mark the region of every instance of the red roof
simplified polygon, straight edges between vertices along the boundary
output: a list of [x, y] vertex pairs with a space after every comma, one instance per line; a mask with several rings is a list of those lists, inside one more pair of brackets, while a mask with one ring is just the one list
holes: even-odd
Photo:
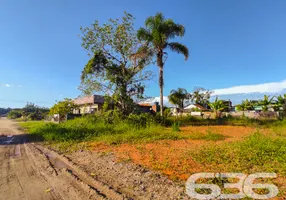
[[150, 107], [153, 106], [147, 103], [139, 103], [138, 105], [142, 107]]

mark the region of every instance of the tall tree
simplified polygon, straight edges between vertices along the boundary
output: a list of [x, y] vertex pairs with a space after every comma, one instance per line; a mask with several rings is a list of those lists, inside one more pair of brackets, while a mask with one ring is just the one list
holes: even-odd
[[203, 99], [203, 95], [201, 94], [199, 90], [197, 90], [193, 92], [192, 95], [192, 101], [197, 104], [200, 104]]
[[180, 43], [171, 41], [173, 39], [177, 36], [183, 37], [185, 33], [185, 29], [183, 25], [175, 23], [172, 19], [165, 19], [162, 13], [158, 13], [154, 16], [151, 16], [146, 19], [145, 24], [145, 28], [139, 28], [137, 35], [139, 40], [146, 42], [144, 46], [140, 49], [139, 54], [146, 54], [155, 56], [157, 64], [159, 68], [159, 76], [160, 98], [160, 113], [163, 117], [163, 90], [164, 82], [163, 73], [164, 65], [166, 61], [167, 57], [167, 49], [184, 55], [186, 61], [188, 59], [189, 53], [188, 48], [184, 45]]
[[132, 15], [127, 13], [120, 19], [110, 19], [109, 22], [102, 25], [97, 21], [89, 27], [81, 28], [82, 32], [82, 45], [88, 52], [91, 57], [84, 69], [82, 73], [81, 80], [82, 80], [80, 88], [85, 94], [90, 94], [96, 92], [102, 92], [109, 96], [111, 96], [116, 107], [121, 111], [123, 115], [127, 115], [133, 111], [134, 107], [134, 98], [138, 98], [142, 97], [144, 90], [144, 81], [152, 79], [149, 71], [143, 69], [149, 64], [150, 58], [149, 56], [144, 57], [132, 58], [132, 54], [133, 56], [143, 44], [137, 39], [136, 32], [133, 27], [133, 23], [134, 19]]
[[171, 90], [170, 95], [168, 97], [169, 101], [173, 104], [177, 105], [180, 110], [183, 110], [184, 109], [184, 105], [189, 99], [189, 94], [186, 89], [182, 88], [178, 88], [177, 90]]
[[209, 90], [208, 90], [202, 87], [195, 87], [193, 92], [194, 93], [190, 94], [192, 102], [198, 104], [199, 104], [205, 107], [208, 107], [209, 101], [210, 98], [212, 93], [214, 92]]

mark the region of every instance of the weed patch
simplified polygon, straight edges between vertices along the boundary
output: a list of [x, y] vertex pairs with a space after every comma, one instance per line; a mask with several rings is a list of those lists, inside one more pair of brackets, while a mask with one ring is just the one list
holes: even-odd
[[104, 120], [98, 117], [94, 116], [87, 116], [85, 117], [78, 118], [62, 123], [58, 124], [52, 123], [37, 123], [33, 122], [21, 123], [22, 127], [26, 128], [30, 133], [39, 137], [46, 141], [51, 142], [65, 142], [68, 144], [72, 142], [100, 141], [105, 142], [109, 144], [131, 143], [142, 142], [150, 142], [156, 140], [161, 140], [165, 139], [174, 140], [185, 138], [184, 137], [163, 127], [160, 125], [150, 122], [147, 123], [145, 118], [144, 120], [136, 118], [135, 121], [137, 123], [131, 123], [130, 118], [112, 123], [108, 123]]
[[194, 133], [187, 137], [190, 139], [197, 140], [199, 140], [214, 141], [225, 140], [226, 137], [227, 139], [227, 136], [217, 133], [212, 132], [209, 128], [206, 132], [206, 134], [200, 132]]
[[274, 138], [257, 132], [250, 136], [244, 141], [228, 144], [220, 145], [205, 146], [198, 150], [190, 152], [194, 160], [200, 163], [208, 165], [212, 167], [217, 171], [235, 171], [249, 173], [255, 173], [258, 171], [273, 172], [282, 174], [286, 176], [286, 140], [281, 138]]

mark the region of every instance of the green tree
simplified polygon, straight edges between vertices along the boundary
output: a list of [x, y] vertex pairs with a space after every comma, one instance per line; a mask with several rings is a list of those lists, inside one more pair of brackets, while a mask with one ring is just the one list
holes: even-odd
[[50, 110], [50, 115], [59, 114], [60, 119], [59, 120], [59, 121], [68, 114], [73, 112], [74, 109], [78, 109], [78, 105], [77, 105], [70, 99], [65, 98], [63, 101], [60, 101], [55, 104]]
[[199, 104], [207, 108], [209, 103], [209, 98], [210, 100], [211, 95], [213, 92], [204, 88], [200, 87], [195, 87], [194, 92], [190, 94], [190, 98], [193, 103]]
[[35, 120], [42, 120], [46, 116], [49, 111], [49, 109], [44, 107], [41, 107], [33, 103], [29, 102], [25, 105], [25, 107], [21, 109], [22, 111], [22, 116], [26, 118], [26, 119]]
[[7, 114], [7, 118], [12, 119], [20, 118], [22, 115], [22, 111], [18, 109], [14, 109], [12, 110]]
[[0, 108], [0, 116], [3, 115], [5, 115], [9, 113], [12, 109], [10, 108]]
[[199, 104], [201, 103], [203, 99], [203, 95], [201, 94], [199, 90], [197, 90], [193, 92], [191, 96], [193, 98], [191, 98], [194, 103]]
[[273, 100], [274, 98], [274, 96], [270, 98], [270, 96], [264, 95], [264, 99], [259, 101], [258, 100], [258, 105], [261, 106], [262, 106], [262, 110], [264, 111], [268, 111], [268, 107], [274, 104]]
[[212, 110], [215, 114], [215, 118], [219, 117], [222, 110], [223, 111], [226, 107], [226, 106], [223, 102], [222, 100], [218, 100], [218, 97], [216, 97], [215, 101], [211, 103], [209, 103], [209, 105]]
[[135, 54], [142, 45], [137, 38], [136, 33], [133, 27], [133, 23], [134, 19], [132, 15], [127, 13], [120, 19], [110, 19], [108, 23], [101, 25], [96, 20], [90, 27], [82, 28], [82, 47], [87, 50], [89, 54], [92, 58], [87, 63], [82, 72], [80, 89], [86, 94], [91, 94], [95, 92], [102, 92], [111, 97], [116, 107], [125, 115], [130, 114], [134, 109], [134, 98], [143, 98], [144, 89], [145, 87], [144, 82], [152, 78], [151, 72], [143, 69], [151, 62], [151, 57], [136, 57]]
[[146, 41], [146, 45], [141, 48], [138, 54], [152, 56], [156, 58], [157, 65], [159, 68], [159, 76], [160, 98], [160, 115], [163, 116], [163, 88], [164, 82], [163, 73], [164, 65], [166, 61], [167, 57], [167, 49], [178, 53], [183, 55], [187, 61], [189, 54], [188, 48], [184, 45], [180, 43], [171, 41], [173, 39], [177, 36], [183, 37], [185, 33], [185, 29], [183, 25], [175, 23], [172, 19], [165, 19], [162, 13], [158, 13], [154, 16], [148, 17], [145, 22], [145, 28], [139, 28], [137, 35], [140, 41]]
[[274, 104], [275, 110], [280, 110], [280, 108], [284, 108], [282, 109], [285, 110], [286, 102], [286, 94], [282, 95], [280, 95], [276, 97], [275, 106]]
[[250, 101], [247, 99], [243, 101], [242, 102], [241, 104], [237, 105], [237, 109], [240, 111], [244, 111], [253, 110], [253, 106], [251, 102], [252, 101]]
[[180, 110], [183, 110], [184, 109], [184, 105], [189, 99], [189, 94], [186, 89], [182, 88], [178, 88], [177, 90], [171, 90], [170, 95], [168, 97], [169, 100], [172, 104], [177, 105]]

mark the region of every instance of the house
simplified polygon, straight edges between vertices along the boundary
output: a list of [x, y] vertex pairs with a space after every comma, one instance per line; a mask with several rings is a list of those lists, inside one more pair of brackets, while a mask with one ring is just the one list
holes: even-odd
[[222, 100], [222, 101], [225, 106], [225, 110], [224, 108], [223, 112], [229, 112], [233, 110], [232, 103], [230, 100]]
[[189, 105], [184, 108], [184, 112], [199, 111], [205, 111], [209, 110], [205, 107], [199, 104], [191, 104]]
[[81, 97], [74, 99], [74, 103], [79, 106], [79, 108], [74, 110], [73, 113], [74, 114], [88, 114], [97, 112], [101, 110], [104, 103], [104, 96], [98, 95], [93, 95], [89, 96]]
[[154, 102], [153, 104], [147, 103], [138, 103], [138, 107], [139, 106], [141, 112], [146, 113], [156, 113], [160, 111], [160, 106], [158, 102]]

